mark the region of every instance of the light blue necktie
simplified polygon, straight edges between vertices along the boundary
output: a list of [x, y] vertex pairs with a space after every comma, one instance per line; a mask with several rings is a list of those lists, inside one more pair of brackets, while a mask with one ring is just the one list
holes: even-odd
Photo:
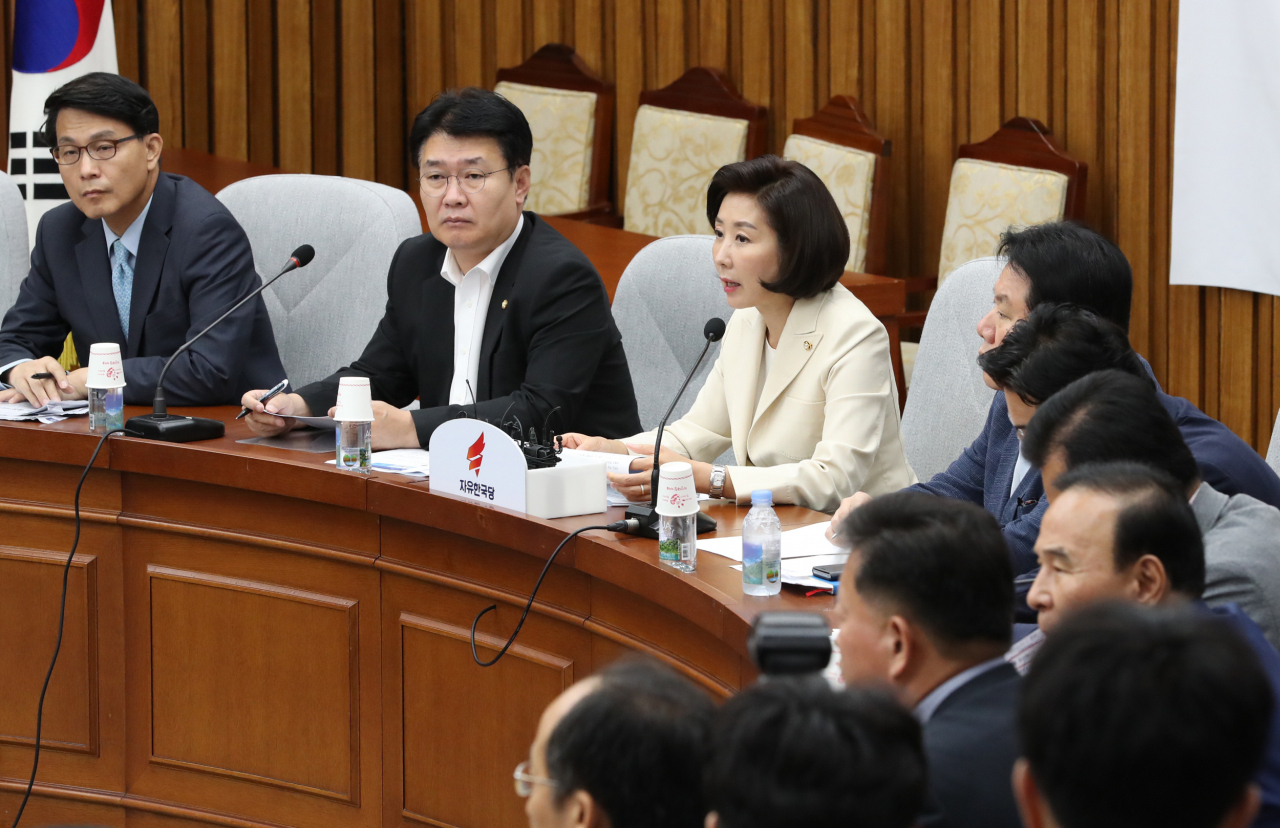
[[134, 270], [131, 260], [132, 255], [125, 246], [122, 240], [118, 239], [112, 245], [113, 268], [112, 273], [112, 286], [121, 324], [126, 340], [129, 335], [129, 324], [130, 308]]

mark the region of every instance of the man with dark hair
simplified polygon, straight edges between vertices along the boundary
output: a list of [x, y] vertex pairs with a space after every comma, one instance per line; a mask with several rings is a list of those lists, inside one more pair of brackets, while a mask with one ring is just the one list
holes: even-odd
[[[1053, 222], [1025, 228], [1010, 228], [1002, 235], [998, 255], [1008, 259], [993, 288], [993, 308], [976, 326], [982, 340], [978, 354], [996, 349], [1015, 322], [1024, 318], [1042, 301], [1069, 302], [1092, 309], [1127, 330], [1132, 290], [1132, 269], [1117, 245], [1091, 229], [1071, 222]], [[983, 431], [946, 470], [910, 488], [914, 490], [967, 501], [985, 507], [998, 521], [1018, 570], [1033, 559], [1032, 548], [1045, 505], [1040, 477], [1019, 455], [1019, 436], [1011, 424], [1003, 395], [995, 394]], [[861, 491], [844, 500], [831, 526], [871, 497]]]
[[[187, 341], [260, 284], [247, 237], [227, 208], [194, 181], [160, 171], [163, 146], [158, 113], [146, 90], [122, 76], [99, 72], [82, 75], [54, 91], [46, 101], [44, 135], [71, 202], [46, 212], [38, 225], [30, 272], [0, 326], [0, 384], [0, 402], [27, 401], [38, 407], [51, 400], [86, 399], [87, 367], [66, 373], [57, 361], [69, 332], [80, 359], [86, 363], [93, 343], [118, 344], [126, 381], [123, 400], [130, 405], [151, 404], [163, 364]], [[284, 375], [265, 303], [259, 296], [178, 356], [165, 376], [166, 399], [173, 405], [220, 405], [233, 403], [249, 388], [277, 383]]]
[[1150, 382], [1159, 401], [1178, 427], [1200, 470], [1200, 478], [1225, 495], [1246, 494], [1271, 505], [1280, 507], [1280, 479], [1257, 452], [1221, 423], [1207, 416], [1189, 401], [1163, 393], [1155, 383], [1147, 367], [1132, 348], [1124, 331], [1092, 312], [1077, 306], [1046, 303], [1037, 306], [1027, 318], [1013, 326], [999, 348], [986, 352], [978, 358], [984, 372], [1004, 394], [1011, 422], [1018, 429], [1025, 428], [1037, 406], [1073, 381], [1096, 371], [1117, 369]]
[[840, 825], [861, 828], [907, 828], [916, 824], [926, 792], [926, 769], [919, 722], [893, 699], [877, 690], [863, 688], [835, 691], [824, 680], [774, 678], [749, 687], [727, 701], [715, 717], [704, 781], [708, 813], [704, 828], [786, 828], [790, 826]]
[[708, 697], [690, 682], [652, 660], [627, 659], [567, 689], [543, 712], [528, 760], [515, 770], [516, 790], [526, 798], [525, 810], [531, 828], [703, 828], [705, 809], [700, 776], [714, 707]]
[[1019, 675], [1003, 658], [1011, 639], [1014, 594], [1009, 554], [994, 517], [974, 504], [903, 490], [876, 499], [851, 513], [838, 527], [838, 540], [852, 550], [842, 576], [835, 614], [842, 673], [846, 683], [871, 682], [889, 685], [922, 722], [930, 776], [931, 804], [924, 823], [963, 828], [1020, 826], [1008, 781], [1016, 753], [1013, 723]]
[[[1044, 639], [1053, 640], [1065, 617], [1101, 600], [1122, 600], [1148, 606], [1189, 604], [1232, 625], [1254, 650], [1275, 691], [1280, 691], [1280, 654], [1267, 641], [1261, 629], [1232, 602], [1211, 609], [1201, 601], [1206, 579], [1205, 550], [1191, 506], [1187, 503], [1183, 486], [1167, 473], [1152, 466], [1130, 462], [1088, 463], [1051, 480], [1054, 493], [1036, 545], [1042, 566], [1027, 599], [1039, 611], [1040, 629], [1017, 643], [1009, 656], [1022, 672], [1038, 658]], [[1256, 826], [1280, 826], [1280, 721], [1272, 723], [1266, 758], [1256, 777], [1264, 800]]]
[[[1042, 473], [1050, 503], [1060, 488], [1056, 481], [1065, 473], [1086, 463], [1128, 461], [1158, 468], [1175, 480], [1183, 496], [1188, 499], [1203, 538], [1206, 569], [1204, 598], [1213, 607], [1235, 603], [1262, 629], [1273, 644], [1280, 644], [1280, 511], [1247, 495], [1225, 496], [1204, 480], [1189, 447], [1148, 380], [1117, 371], [1100, 371], [1073, 382], [1038, 407], [1027, 428], [1023, 443], [1024, 456]], [[1027, 601], [1033, 610], [1038, 607], [1029, 592]]]
[[[326, 413], [335, 403], [341, 377], [368, 376], [374, 401], [373, 448], [427, 447], [433, 430], [450, 419], [467, 415], [493, 422], [518, 420], [526, 427], [623, 437], [641, 430], [627, 361], [603, 283], [588, 258], [541, 218], [522, 209], [529, 191], [532, 138], [526, 118], [516, 106], [494, 92], [471, 88], [442, 93], [416, 117], [409, 136], [412, 159], [418, 169], [422, 200], [431, 232], [403, 242], [390, 265], [387, 311], [361, 356], [349, 366], [292, 394], [278, 396], [265, 406], [257, 400], [263, 391], [249, 391], [242, 399], [254, 432], [269, 436], [300, 424], [283, 418]], [[420, 410], [401, 410], [418, 398]]]
[[1186, 611], [1141, 609], [1124, 605], [1104, 605], [1080, 613], [1063, 623], [1045, 645], [1024, 682], [1018, 725], [1024, 752], [1014, 772], [1014, 785], [1026, 828], [1245, 828], [1258, 810], [1259, 791], [1250, 781], [1262, 758], [1273, 713], [1273, 694], [1254, 654], [1236, 632], [1219, 620]]

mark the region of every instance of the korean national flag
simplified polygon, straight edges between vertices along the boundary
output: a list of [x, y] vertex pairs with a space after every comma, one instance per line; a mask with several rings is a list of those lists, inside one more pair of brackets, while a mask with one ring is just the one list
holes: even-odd
[[30, 241], [33, 245], [37, 225], [43, 213], [68, 199], [56, 165], [39, 131], [44, 121], [43, 106], [49, 94], [74, 78], [95, 71], [116, 73], [118, 69], [111, 0], [16, 0], [13, 41], [13, 78], [8, 140], [9, 173], [16, 181], [26, 203]]

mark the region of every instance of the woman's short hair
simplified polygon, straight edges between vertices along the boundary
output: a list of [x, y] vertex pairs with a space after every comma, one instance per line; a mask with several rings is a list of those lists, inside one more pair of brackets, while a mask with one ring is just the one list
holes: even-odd
[[762, 283], [766, 289], [800, 299], [813, 297], [835, 286], [843, 273], [850, 253], [850, 237], [846, 223], [828, 188], [817, 175], [801, 163], [767, 155], [757, 158], [723, 166], [714, 176], [708, 189], [707, 216], [713, 228], [724, 197], [735, 193], [753, 196], [765, 214], [779, 241], [779, 276], [772, 283]]

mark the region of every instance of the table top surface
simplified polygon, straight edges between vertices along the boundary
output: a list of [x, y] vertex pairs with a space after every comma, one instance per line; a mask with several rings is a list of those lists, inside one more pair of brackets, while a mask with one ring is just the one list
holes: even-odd
[[[330, 453], [312, 453], [237, 442], [254, 436], [244, 421], [234, 420], [238, 407], [171, 409], [172, 414], [217, 418], [226, 423], [226, 435], [220, 439], [182, 444], [146, 440], [122, 435], [112, 437], [95, 461], [95, 468], [193, 481], [302, 499], [416, 523], [507, 547], [544, 559], [574, 529], [621, 520], [624, 508], [611, 506], [606, 513], [547, 520], [431, 491], [430, 483], [380, 471], [365, 475], [335, 470]], [[563, 551], [556, 564], [583, 571], [638, 593], [714, 631], [725, 629], [720, 614], [727, 610], [749, 625], [759, 611], [787, 609], [827, 612], [834, 603], [826, 592], [809, 598], [801, 588], [785, 585], [780, 595], [764, 598], [743, 595], [740, 575], [730, 559], [702, 552], [695, 573], [683, 574], [657, 562], [657, 541], [593, 529]], [[72, 417], [57, 423], [0, 422], [0, 457], [78, 466], [87, 463], [100, 438], [88, 432], [87, 417]], [[718, 522], [717, 532], [700, 537], [739, 536], [748, 510], [726, 501], [710, 501], [703, 509]], [[799, 506], [775, 506], [784, 529], [826, 521], [829, 516]], [[126, 407], [125, 418], [150, 412], [140, 407]]]

